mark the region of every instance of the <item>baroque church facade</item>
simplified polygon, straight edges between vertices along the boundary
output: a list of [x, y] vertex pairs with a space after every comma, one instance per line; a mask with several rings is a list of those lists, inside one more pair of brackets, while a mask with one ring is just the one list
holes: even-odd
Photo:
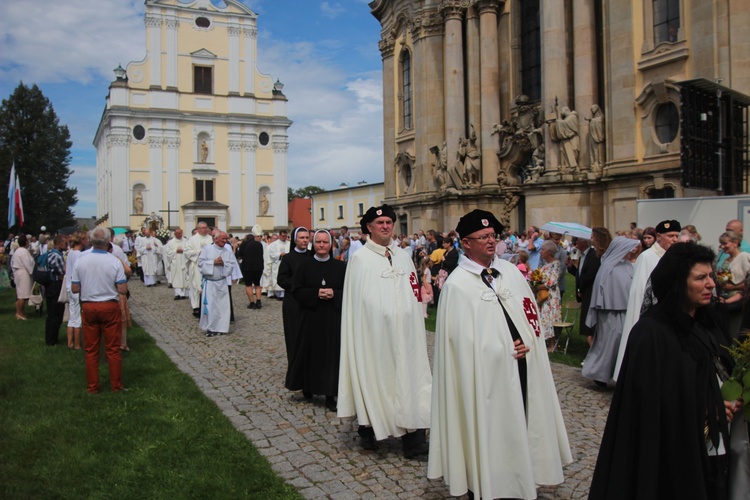
[[144, 59], [115, 70], [116, 78], [110, 86], [105, 108], [94, 141], [97, 152], [97, 205], [99, 214], [108, 214], [108, 225], [137, 228], [150, 213], [159, 216], [172, 227], [181, 226], [189, 231], [201, 221], [230, 232], [246, 232], [257, 223], [266, 231], [288, 227], [287, 200], [287, 171], [288, 129], [292, 123], [286, 116], [287, 99], [282, 92], [283, 85], [257, 70], [257, 15], [239, 1], [224, 0], [224, 7], [218, 7], [209, 0], [146, 0], [145, 20], [147, 53]]
[[[385, 202], [396, 206], [401, 232], [454, 228], [460, 216], [477, 206], [494, 212], [509, 228], [521, 230], [555, 220], [626, 229], [636, 218], [636, 199], [748, 194], [748, 112], [750, 88], [750, 3], [736, 0], [427, 0], [373, 0], [368, 6], [382, 27], [379, 45], [383, 63]], [[659, 221], [638, 221], [645, 226]]]

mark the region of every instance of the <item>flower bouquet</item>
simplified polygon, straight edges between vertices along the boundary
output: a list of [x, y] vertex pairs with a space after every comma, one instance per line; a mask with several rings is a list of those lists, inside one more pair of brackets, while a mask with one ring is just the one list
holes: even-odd
[[732, 281], [733, 277], [731, 271], [723, 268], [716, 271], [716, 281], [720, 284], [724, 284]]
[[156, 230], [156, 236], [164, 245], [170, 238], [170, 231], [167, 229], [163, 228]]
[[[733, 347], [725, 347], [735, 361], [735, 367], [730, 377], [723, 384], [721, 390], [723, 398], [728, 401], [732, 401], [741, 399], [745, 402], [750, 402], [750, 336], [746, 329], [744, 332], [744, 340], [735, 339]], [[750, 420], [750, 404], [743, 406], [742, 410], [746, 419]]]
[[540, 307], [549, 297], [549, 291], [547, 288], [541, 289], [538, 288], [545, 283], [544, 275], [540, 269], [536, 269], [529, 274], [528, 279], [529, 284], [534, 292], [535, 292], [537, 303]]

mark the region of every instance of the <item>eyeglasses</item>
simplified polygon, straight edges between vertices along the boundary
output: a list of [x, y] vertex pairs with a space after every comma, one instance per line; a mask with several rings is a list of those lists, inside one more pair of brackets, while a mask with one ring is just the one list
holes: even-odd
[[465, 237], [465, 239], [473, 240], [477, 240], [483, 243], [484, 243], [491, 239], [496, 241], [498, 239], [499, 235], [495, 234], [488, 234], [483, 236], [477, 237]]

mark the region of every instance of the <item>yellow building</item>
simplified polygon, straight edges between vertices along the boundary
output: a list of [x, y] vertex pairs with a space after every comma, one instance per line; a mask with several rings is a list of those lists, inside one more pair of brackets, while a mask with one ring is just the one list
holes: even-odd
[[[750, 160], [748, 149], [748, 115], [750, 87], [750, 1], [741, 0], [375, 0], [369, 3], [373, 15], [380, 23], [383, 72], [385, 202], [394, 205], [411, 232], [430, 227], [453, 229], [461, 215], [478, 206], [493, 211], [505, 224], [516, 230], [558, 219], [625, 230], [636, 217], [636, 200], [652, 198], [747, 194]], [[737, 215], [727, 213], [721, 223]]]
[[283, 85], [257, 70], [257, 15], [239, 1], [225, 0], [223, 9], [208, 0], [196, 0], [189, 4], [176, 0], [146, 0], [145, 20], [147, 53], [144, 59], [115, 69], [116, 79], [110, 86], [105, 109], [94, 140], [97, 151], [97, 212], [109, 215], [108, 225], [137, 227], [148, 213], [157, 213], [173, 227], [178, 225], [190, 230], [202, 221], [227, 231], [244, 232], [257, 223], [267, 230], [287, 227], [287, 129], [292, 123], [286, 116], [287, 98], [282, 94]]
[[312, 216], [312, 226], [316, 229], [338, 229], [343, 226], [347, 226], [354, 232], [359, 232], [359, 222], [363, 215], [370, 207], [382, 205], [384, 197], [384, 183], [369, 184], [363, 181], [351, 187], [343, 183], [339, 188], [314, 194], [312, 198], [311, 212]]

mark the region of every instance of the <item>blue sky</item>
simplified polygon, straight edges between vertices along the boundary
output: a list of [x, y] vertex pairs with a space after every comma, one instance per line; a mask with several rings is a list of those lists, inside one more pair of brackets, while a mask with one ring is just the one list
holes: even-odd
[[[289, 130], [288, 183], [293, 188], [315, 185], [331, 190], [344, 181], [350, 185], [360, 181], [383, 182], [382, 111], [382, 65], [378, 46], [380, 25], [369, 13], [368, 0], [319, 1], [315, 0], [243, 0], [258, 16], [258, 66], [261, 71], [284, 83], [284, 92], [289, 100], [287, 111], [294, 124]], [[0, 97], [5, 100], [22, 80], [27, 85], [37, 84], [52, 104], [61, 123], [69, 127], [73, 141], [70, 184], [78, 188], [79, 201], [73, 211], [78, 217], [101, 216], [96, 211], [95, 150], [91, 144], [104, 107], [109, 84], [114, 78], [113, 69], [119, 64], [142, 60], [145, 55], [144, 1], [140, 0], [0, 0]]]

